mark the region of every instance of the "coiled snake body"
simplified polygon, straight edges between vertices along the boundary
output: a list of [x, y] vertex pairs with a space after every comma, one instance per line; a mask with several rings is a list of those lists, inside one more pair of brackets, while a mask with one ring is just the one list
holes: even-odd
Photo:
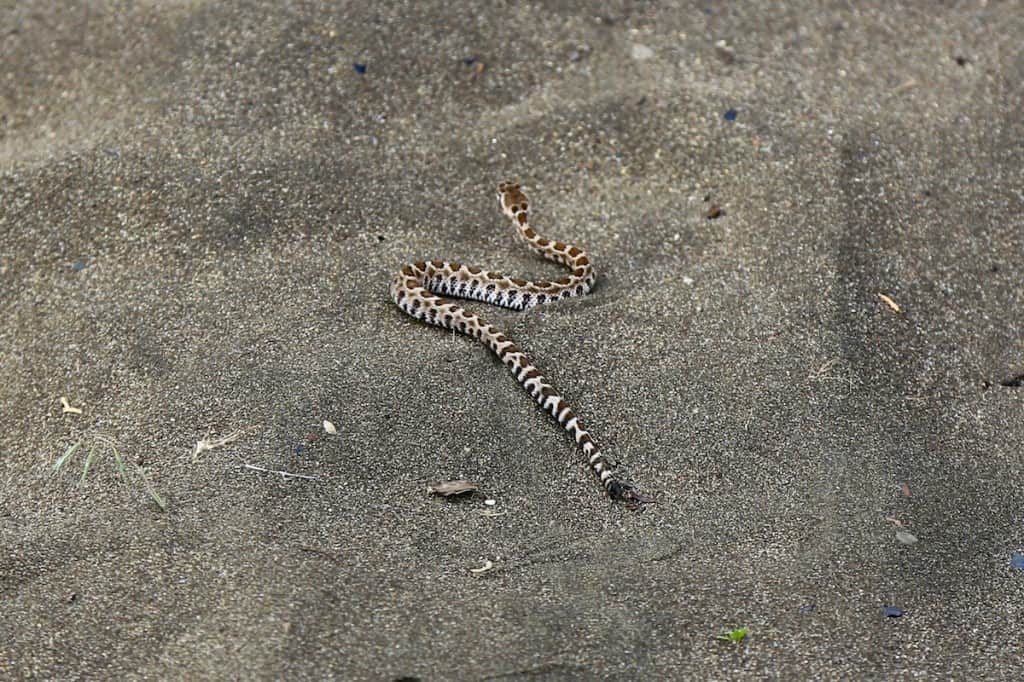
[[494, 326], [441, 295], [479, 300], [510, 309], [523, 310], [555, 301], [588, 293], [595, 282], [596, 274], [587, 254], [580, 248], [542, 237], [529, 224], [527, 199], [517, 183], [505, 182], [498, 187], [498, 198], [502, 210], [514, 223], [520, 236], [531, 250], [570, 269], [571, 274], [554, 281], [528, 281], [456, 263], [439, 261], [417, 262], [406, 265], [394, 276], [389, 287], [392, 298], [401, 309], [414, 318], [476, 338], [492, 350], [527, 392], [571, 434], [611, 498], [636, 504], [649, 501], [638, 494], [631, 485], [620, 480], [574, 412], [519, 348]]

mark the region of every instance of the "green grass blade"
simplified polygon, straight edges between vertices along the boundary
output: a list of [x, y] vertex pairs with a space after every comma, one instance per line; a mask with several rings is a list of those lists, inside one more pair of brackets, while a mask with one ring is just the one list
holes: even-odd
[[136, 470], [145, 487], [147, 492], [160, 509], [163, 511], [167, 511], [167, 506], [165, 501], [152, 485], [144, 470], [136, 465]]
[[84, 485], [88, 472], [92, 464], [96, 451], [95, 443], [90, 449], [85, 460], [81, 477], [79, 483], [80, 486]]
[[147, 484], [147, 489], [151, 497], [158, 506], [162, 512], [167, 512], [167, 506], [165, 501], [162, 497], [151, 485]]
[[128, 472], [127, 467], [122, 457], [119, 452], [113, 444], [108, 442], [107, 444], [114, 456], [117, 467], [122, 477], [123, 481], [127, 484], [129, 483]]
[[79, 440], [67, 448], [63, 454], [63, 455], [58, 458], [53, 466], [52, 473], [55, 474], [62, 468], [67, 461], [81, 445], [83, 441]]

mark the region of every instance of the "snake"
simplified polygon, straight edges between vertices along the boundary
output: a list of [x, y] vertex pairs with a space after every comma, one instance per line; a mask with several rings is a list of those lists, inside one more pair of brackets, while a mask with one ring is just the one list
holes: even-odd
[[588, 254], [579, 247], [541, 236], [530, 224], [528, 199], [518, 183], [506, 180], [497, 187], [497, 196], [501, 210], [513, 223], [517, 234], [534, 253], [567, 267], [571, 273], [554, 281], [540, 280], [532, 281], [453, 262], [436, 260], [407, 263], [395, 274], [390, 283], [390, 297], [400, 309], [417, 320], [461, 333], [476, 339], [491, 350], [532, 398], [572, 436], [609, 497], [635, 506], [651, 500], [640, 495], [631, 484], [621, 479], [574, 411], [518, 346], [496, 327], [447, 297], [481, 301], [504, 308], [520, 311], [587, 294], [595, 284], [596, 272]]

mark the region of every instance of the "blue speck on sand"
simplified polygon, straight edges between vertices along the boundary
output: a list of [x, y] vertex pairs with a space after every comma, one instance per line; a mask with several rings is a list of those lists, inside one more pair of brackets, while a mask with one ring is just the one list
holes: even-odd
[[79, 272], [83, 270], [87, 267], [87, 263], [85, 259], [79, 259], [73, 262], [72, 267], [75, 272]]
[[726, 121], [732, 122], [736, 120], [737, 116], [737, 111], [734, 109], [729, 109], [724, 113], [724, 117]]
[[896, 606], [885, 606], [884, 609], [885, 616], [889, 618], [898, 618], [902, 616], [904, 612], [902, 609]]
[[355, 71], [359, 74], [365, 74], [367, 68], [366, 64], [358, 63], [353, 63], [353, 67]]
[[1019, 570], [1024, 571], [1024, 553], [1016, 552], [1012, 555], [1010, 562], [1011, 566]]

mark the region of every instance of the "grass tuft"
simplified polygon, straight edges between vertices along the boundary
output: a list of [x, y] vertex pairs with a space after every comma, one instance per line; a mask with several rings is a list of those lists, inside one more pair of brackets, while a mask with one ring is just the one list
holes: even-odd
[[116, 442], [110, 437], [100, 434], [91, 434], [82, 438], [68, 447], [64, 452], [55, 462], [52, 469], [52, 475], [56, 475], [69, 464], [73, 456], [87, 441], [91, 441], [89, 449], [82, 466], [82, 472], [78, 482], [79, 486], [84, 486], [88, 475], [98, 455], [105, 450], [112, 455], [116, 468], [125, 484], [130, 485], [133, 479], [139, 481], [148, 495], [161, 511], [167, 511], [167, 502], [158, 492], [152, 484], [145, 470], [137, 464], [127, 462], [118, 450]]
[[741, 627], [730, 630], [718, 635], [718, 639], [731, 642], [735, 645], [742, 643], [745, 640], [749, 633], [748, 627]]

